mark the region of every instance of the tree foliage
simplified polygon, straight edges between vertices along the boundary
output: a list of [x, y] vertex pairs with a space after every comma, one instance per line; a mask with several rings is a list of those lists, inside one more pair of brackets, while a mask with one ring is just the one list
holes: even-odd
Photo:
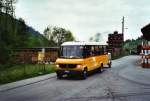
[[94, 36], [90, 37], [89, 41], [92, 41], [97, 42], [101, 41], [101, 36], [102, 38], [101, 33], [96, 33]]
[[123, 49], [124, 53], [129, 54], [132, 52], [136, 52], [135, 53], [137, 52], [137, 47], [142, 44], [143, 39], [140, 37], [136, 39], [129, 39], [124, 42]]
[[29, 27], [26, 24], [24, 20], [20, 18], [18, 20], [14, 18], [14, 3], [17, 1], [15, 0], [0, 0], [0, 55], [0, 64], [3, 64], [10, 63], [10, 65], [13, 59], [12, 57], [13, 53], [13, 50], [17, 48], [26, 47], [32, 47], [47, 46], [48, 44], [48, 42], [46, 38], [39, 34], [40, 35], [33, 35], [33, 33], [29, 31]]
[[44, 36], [49, 40], [50, 46], [60, 46], [63, 42], [70, 41], [74, 41], [75, 39], [73, 36], [72, 32], [63, 28], [57, 27], [47, 27], [44, 31]]
[[0, 0], [0, 12], [2, 12], [6, 14], [10, 14], [8, 15], [14, 16], [15, 12], [15, 8], [14, 4], [18, 1], [16, 0]]

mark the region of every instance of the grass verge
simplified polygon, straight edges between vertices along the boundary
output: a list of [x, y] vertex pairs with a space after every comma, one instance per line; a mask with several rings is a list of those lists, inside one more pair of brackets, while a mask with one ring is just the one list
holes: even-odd
[[27, 64], [25, 65], [16, 65], [10, 68], [0, 70], [0, 85], [16, 81], [25, 79], [38, 76], [46, 74], [53, 73], [54, 71], [54, 65], [46, 64], [47, 65], [37, 64]]

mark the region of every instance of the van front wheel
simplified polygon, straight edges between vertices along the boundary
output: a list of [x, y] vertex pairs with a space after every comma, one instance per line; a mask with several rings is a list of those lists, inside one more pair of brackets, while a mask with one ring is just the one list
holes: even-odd
[[108, 66], [110, 69], [112, 65], [111, 61], [108, 65]]
[[81, 79], [85, 80], [87, 77], [87, 69], [84, 69], [81, 74]]
[[103, 64], [100, 64], [102, 65], [98, 68], [98, 72], [101, 73], [102, 72]]
[[62, 78], [62, 74], [58, 73], [56, 73], [57, 75], [57, 79], [61, 79]]

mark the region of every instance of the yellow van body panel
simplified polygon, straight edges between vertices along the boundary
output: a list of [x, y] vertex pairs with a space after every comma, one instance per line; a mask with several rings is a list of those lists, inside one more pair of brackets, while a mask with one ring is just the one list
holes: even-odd
[[[56, 71], [59, 70], [69, 70], [80, 71], [84, 70], [85, 66], [89, 72], [90, 71], [94, 70], [98, 68], [102, 65], [107, 65], [109, 63], [109, 59], [107, 53], [106, 55], [92, 56], [88, 58], [78, 59], [68, 59], [58, 58], [56, 61]], [[70, 67], [62, 68], [58, 66], [62, 64], [76, 64], [76, 67], [74, 68], [68, 68]]]
[[[66, 59], [58, 58], [56, 61], [56, 71], [59, 70], [76, 70], [74, 71], [78, 70], [76, 71], [82, 71], [84, 66], [84, 59]], [[61, 65], [62, 64], [74, 64], [78, 65], [74, 68], [72, 68], [66, 67], [68, 68], [63, 68], [57, 67], [57, 65]]]

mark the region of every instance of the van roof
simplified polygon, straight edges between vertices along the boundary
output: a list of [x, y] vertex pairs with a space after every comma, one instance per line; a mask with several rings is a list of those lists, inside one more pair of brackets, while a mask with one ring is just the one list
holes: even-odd
[[100, 42], [86, 42], [82, 41], [84, 42], [77, 41], [74, 41], [70, 42], [65, 42], [60, 46], [64, 46], [75, 45], [103, 45], [105, 46], [108, 45]]

